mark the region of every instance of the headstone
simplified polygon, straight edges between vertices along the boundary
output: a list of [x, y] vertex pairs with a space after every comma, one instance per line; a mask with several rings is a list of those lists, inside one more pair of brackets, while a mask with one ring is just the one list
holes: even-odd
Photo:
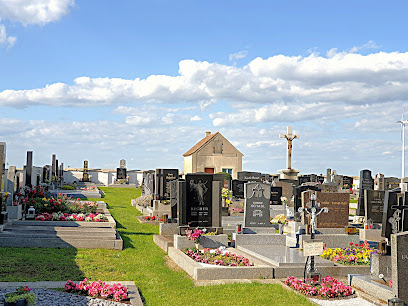
[[4, 142], [0, 142], [0, 191], [4, 191], [4, 188], [2, 187], [3, 183], [5, 180], [5, 170], [6, 152], [6, 143]]
[[329, 167], [326, 171], [326, 183], [331, 183], [331, 177], [332, 173], [330, 168]]
[[357, 216], [363, 216], [365, 215], [364, 208], [364, 190], [373, 190], [374, 188], [374, 181], [371, 175], [371, 171], [366, 169], [360, 171], [360, 177], [359, 194], [358, 203], [356, 213]]
[[57, 184], [59, 181], [59, 163], [57, 158], [55, 163], [56, 167], [56, 171], [55, 174]]
[[54, 153], [52, 156], [52, 161], [51, 174], [51, 178], [56, 176], [56, 156]]
[[120, 159], [120, 168], [126, 168], [126, 160], [122, 159], [121, 161]]
[[262, 178], [262, 174], [259, 172], [253, 172], [243, 171], [237, 173], [237, 179], [239, 180], [251, 182], [261, 182]]
[[353, 177], [347, 176], [343, 176], [343, 189], [352, 189], [353, 187]]
[[[317, 217], [316, 226], [318, 228], [343, 228], [348, 225], [349, 215], [349, 194], [345, 193], [330, 193], [316, 192], [317, 203], [320, 203], [320, 207], [328, 207], [328, 213], [321, 214]], [[303, 192], [304, 204], [303, 202], [304, 207], [311, 207], [311, 201], [309, 204], [306, 199], [310, 199], [311, 192]]]
[[153, 172], [147, 172], [145, 176], [144, 183], [143, 182], [144, 186], [145, 195], [149, 195], [154, 193], [154, 178], [155, 176]]
[[[156, 169], [155, 174], [155, 196], [160, 200], [170, 200], [170, 181], [179, 179], [178, 178], [179, 173], [178, 169]], [[222, 179], [224, 178], [223, 176]]]
[[295, 188], [294, 208], [295, 216], [295, 221], [300, 221], [300, 215], [298, 211], [299, 208], [302, 207], [302, 198], [301, 196], [302, 192], [309, 190], [316, 191], [321, 191], [320, 186], [319, 184], [319, 187], [310, 185], [304, 185]]
[[89, 182], [90, 181], [88, 169], [88, 162], [86, 159], [84, 162], [83, 172], [83, 176], [82, 181], [87, 182]]
[[188, 174], [185, 176], [186, 182], [178, 181], [179, 188], [185, 185], [185, 190], [178, 190], [179, 203], [179, 225], [189, 225], [193, 227], [221, 227], [222, 220], [221, 207], [221, 193], [222, 185], [220, 181], [215, 181], [212, 174], [200, 173]]
[[255, 182], [253, 183], [245, 183], [245, 199], [244, 222], [244, 227], [271, 227], [270, 218], [270, 211], [269, 204], [270, 206], [271, 186], [268, 184]]
[[408, 292], [407, 288], [408, 278], [408, 232], [399, 233], [391, 235], [391, 255], [392, 277], [392, 290], [394, 295], [399, 298], [403, 300], [405, 304], [408, 304]]
[[26, 170], [25, 168], [26, 174], [25, 185], [31, 187], [32, 187], [32, 165], [33, 159], [32, 161], [33, 156], [33, 152], [31, 151], [27, 151]]
[[273, 205], [282, 205], [281, 196], [282, 198], [282, 187], [271, 186], [271, 191], [270, 204]]
[[171, 214], [171, 218], [177, 218], [177, 210], [178, 212], [177, 204], [178, 190], [177, 186], [178, 180], [174, 180], [170, 181], [170, 196]]
[[382, 223], [382, 231], [381, 236], [390, 239], [391, 234], [396, 234], [400, 232], [408, 231], [408, 192], [402, 193], [395, 191], [386, 191], [384, 201], [384, 207]]
[[364, 200], [365, 202], [365, 219], [367, 220], [371, 219], [373, 223], [382, 223], [384, 205], [384, 201], [385, 191], [375, 190], [365, 190]]
[[339, 190], [338, 185], [332, 182], [333, 183], [327, 183], [319, 184], [319, 188], [321, 189], [321, 192], [332, 193], [338, 192]]
[[281, 181], [277, 181], [276, 183], [275, 181], [275, 187], [281, 187], [282, 189], [282, 196], [287, 198], [290, 203], [290, 201], [293, 195], [293, 185], [290, 183], [285, 182]]
[[324, 182], [324, 176], [320, 175], [321, 176], [317, 176], [316, 181], [318, 183], [323, 184]]
[[50, 181], [50, 165], [47, 165], [43, 167], [42, 176], [42, 183], [49, 183]]
[[299, 185], [302, 185], [304, 183], [311, 182], [311, 178], [310, 175], [301, 175], [303, 176], [299, 176], [298, 179]]
[[5, 191], [9, 193], [9, 197], [7, 199], [7, 206], [9, 206], [13, 205], [14, 192], [14, 188], [16, 172], [16, 167], [14, 166], [9, 166], [7, 174], [7, 180], [6, 184]]
[[384, 190], [391, 190], [399, 187], [401, 180], [395, 177], [385, 177], [384, 180]]
[[36, 186], [39, 186], [41, 182], [41, 178], [39, 173], [38, 172], [36, 179]]
[[246, 182], [247, 181], [239, 180], [232, 180], [232, 194], [235, 198], [239, 198], [243, 199], [244, 197], [244, 185]]
[[117, 168], [117, 175], [116, 177], [118, 180], [122, 180], [126, 179], [127, 175], [127, 169], [125, 168]]

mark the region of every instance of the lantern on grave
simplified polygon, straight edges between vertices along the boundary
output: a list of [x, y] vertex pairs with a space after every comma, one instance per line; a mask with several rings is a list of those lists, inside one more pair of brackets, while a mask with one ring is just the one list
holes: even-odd
[[388, 306], [403, 306], [405, 305], [404, 301], [396, 297], [395, 298], [389, 299], [388, 302]]
[[164, 223], [168, 223], [168, 214], [163, 214], [162, 217], [162, 219]]
[[26, 218], [27, 219], [34, 219], [35, 217], [35, 208], [32, 206], [30, 206], [27, 213]]

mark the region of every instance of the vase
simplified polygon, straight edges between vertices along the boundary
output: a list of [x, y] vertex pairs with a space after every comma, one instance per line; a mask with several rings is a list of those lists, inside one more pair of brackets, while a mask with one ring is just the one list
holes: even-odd
[[199, 243], [195, 243], [195, 247], [198, 251], [199, 247]]
[[279, 234], [283, 234], [284, 226], [283, 224], [279, 224]]

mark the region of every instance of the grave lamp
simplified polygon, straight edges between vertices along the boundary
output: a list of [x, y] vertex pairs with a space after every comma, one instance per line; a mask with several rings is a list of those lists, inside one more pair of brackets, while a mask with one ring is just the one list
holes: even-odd
[[391, 299], [388, 299], [388, 306], [404, 306], [405, 304], [403, 300], [399, 298], [395, 297]]
[[35, 217], [35, 208], [32, 206], [30, 206], [27, 213], [26, 218], [27, 219], [34, 219]]

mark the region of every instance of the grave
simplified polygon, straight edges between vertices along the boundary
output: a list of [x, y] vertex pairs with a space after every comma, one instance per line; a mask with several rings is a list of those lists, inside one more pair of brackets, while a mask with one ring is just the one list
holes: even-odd
[[282, 205], [282, 199], [281, 201], [282, 193], [282, 187], [271, 186], [271, 190], [270, 203], [272, 205]]
[[353, 187], [353, 177], [347, 176], [343, 176], [343, 189], [352, 189]]
[[88, 162], [86, 159], [84, 162], [83, 173], [83, 177], [81, 181], [84, 182], [90, 182], [90, 179], [88, 167]]
[[269, 209], [271, 194], [271, 187], [269, 184], [261, 183], [245, 183], [245, 200], [244, 223], [244, 227], [271, 227], [270, 218], [270, 209]]
[[244, 197], [244, 184], [248, 181], [240, 180], [232, 180], [232, 196], [239, 199], [243, 199]]
[[363, 216], [365, 215], [364, 208], [364, 190], [374, 190], [374, 181], [372, 178], [371, 171], [366, 169], [360, 171], [360, 178], [359, 193], [358, 204], [356, 212], [357, 217], [358, 216]]
[[391, 250], [392, 278], [393, 281], [392, 286], [393, 294], [397, 297], [403, 300], [405, 304], [408, 304], [408, 292], [407, 288], [408, 278], [408, 231], [395, 234], [391, 234]]
[[117, 174], [116, 179], [119, 180], [127, 180], [127, 175], [126, 162], [123, 158], [121, 161], [120, 159], [120, 166], [121, 167], [117, 168]]
[[382, 223], [382, 231], [381, 236], [391, 240], [391, 234], [396, 234], [404, 231], [408, 231], [408, 217], [406, 217], [407, 213], [408, 205], [408, 192], [403, 193], [396, 191], [385, 191], [384, 207]]
[[302, 192], [309, 190], [314, 191], [321, 191], [320, 186], [306, 185], [301, 185], [303, 186], [296, 187], [295, 190], [294, 207], [294, 211], [295, 221], [299, 222], [301, 218], [300, 219], [300, 215], [298, 211], [299, 208], [302, 207], [302, 200], [301, 196]]
[[170, 183], [170, 198], [171, 214], [171, 218], [178, 218], [177, 213], [177, 191], [178, 193], [177, 184], [178, 180], [171, 180]]
[[32, 187], [32, 168], [33, 156], [33, 152], [31, 151], [27, 151], [27, 158], [25, 170], [25, 186]]
[[155, 195], [158, 200], [170, 200], [170, 181], [179, 179], [178, 178], [179, 173], [178, 169], [156, 169], [155, 174]]
[[365, 194], [364, 196], [365, 220], [372, 220], [373, 223], [382, 223], [384, 205], [384, 201], [385, 191], [375, 190], [364, 190]]
[[155, 189], [154, 182], [154, 171], [152, 170], [143, 173], [144, 176], [143, 180], [144, 190], [144, 194], [147, 195], [153, 194]]
[[237, 173], [237, 179], [239, 180], [249, 182], [247, 181], [254, 182], [261, 182], [262, 178], [262, 174], [259, 172], [252, 172], [246, 171], [242, 171]]

